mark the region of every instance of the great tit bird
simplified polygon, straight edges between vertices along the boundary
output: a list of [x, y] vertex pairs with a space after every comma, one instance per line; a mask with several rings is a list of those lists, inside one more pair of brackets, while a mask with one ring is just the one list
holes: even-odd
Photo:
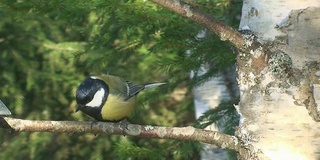
[[154, 83], [145, 85], [141, 85], [129, 82], [119, 77], [110, 75], [103, 75], [100, 77], [89, 77], [84, 80], [79, 86], [76, 92], [76, 96], [77, 106], [76, 111], [80, 110], [84, 113], [90, 116], [98, 121], [118, 122], [124, 119], [130, 115], [136, 104], [136, 96], [140, 91], [159, 86], [160, 86], [166, 83]]

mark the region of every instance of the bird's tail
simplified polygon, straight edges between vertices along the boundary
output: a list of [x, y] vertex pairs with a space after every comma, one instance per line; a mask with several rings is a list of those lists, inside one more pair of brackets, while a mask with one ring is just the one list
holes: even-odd
[[145, 90], [148, 89], [160, 86], [165, 84], [167, 83], [153, 83], [149, 84], [146, 84], [144, 87]]

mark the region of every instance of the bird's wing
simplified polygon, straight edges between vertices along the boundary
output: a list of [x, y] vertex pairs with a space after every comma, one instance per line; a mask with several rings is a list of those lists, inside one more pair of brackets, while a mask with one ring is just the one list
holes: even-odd
[[126, 81], [119, 77], [110, 75], [102, 75], [103, 79], [106, 81], [109, 86], [110, 90], [109, 92], [112, 94], [117, 95], [122, 95], [120, 96], [124, 98], [124, 100], [127, 100], [136, 95], [141, 91], [145, 89], [147, 89], [155, 87], [166, 84], [167, 83], [153, 83], [145, 85], [141, 85], [134, 83]]
[[107, 83], [109, 85], [110, 93], [116, 95], [122, 95], [120, 96], [124, 98], [124, 100], [127, 100], [134, 96], [144, 89], [144, 85], [140, 85], [130, 82], [126, 81], [123, 79], [119, 77], [110, 75], [103, 75], [102, 77]]
[[153, 83], [145, 85], [141, 85], [130, 82], [127, 81], [126, 84], [127, 82], [128, 94], [129, 95], [128, 99], [136, 95], [141, 91], [147, 89], [157, 87], [165, 84], [167, 83]]
[[126, 99], [129, 99], [137, 94], [145, 88], [144, 85], [141, 85], [130, 82], [126, 82], [128, 90], [128, 98]]
[[129, 98], [129, 94], [127, 85], [126, 81], [119, 77], [110, 75], [102, 75], [101, 78], [108, 84], [109, 88], [109, 93], [115, 95], [119, 95], [125, 99], [127, 99]]

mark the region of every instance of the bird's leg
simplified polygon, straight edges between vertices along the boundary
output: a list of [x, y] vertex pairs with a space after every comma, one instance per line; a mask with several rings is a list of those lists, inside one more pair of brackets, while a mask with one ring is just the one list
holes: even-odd
[[[99, 122], [93, 119], [90, 119], [89, 123], [90, 121], [90, 128], [92, 131], [93, 125], [94, 125], [98, 123]], [[97, 133], [94, 133], [94, 136], [97, 136]]]
[[123, 131], [128, 130], [129, 132], [128, 125], [129, 124], [131, 124], [126, 120], [128, 119], [124, 119], [118, 122], [120, 127]]
[[90, 129], [92, 130], [94, 124], [98, 124], [96, 123], [98, 122], [92, 119], [90, 121]]

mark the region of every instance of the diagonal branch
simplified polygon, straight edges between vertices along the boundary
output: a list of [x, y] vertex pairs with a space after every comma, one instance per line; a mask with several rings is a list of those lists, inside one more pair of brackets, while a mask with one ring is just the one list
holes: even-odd
[[191, 6], [190, 5], [179, 0], [151, 0], [151, 1], [160, 5], [181, 15], [190, 19], [211, 31], [212, 32], [219, 36], [222, 41], [228, 41], [233, 45], [240, 50], [244, 50], [243, 43], [244, 45], [244, 40], [239, 32], [235, 31], [234, 29], [223, 23], [215, 19], [215, 18], [208, 14]]
[[77, 132], [88, 133], [93, 133], [95, 134], [100, 133], [122, 135], [126, 135], [142, 137], [150, 138], [167, 139], [187, 140], [194, 141], [198, 141], [202, 142], [216, 145], [222, 148], [230, 149], [238, 151], [241, 148], [236, 137], [224, 134], [219, 132], [200, 129], [197, 129], [190, 126], [186, 127], [165, 127], [145, 125], [128, 124], [126, 131], [121, 128], [119, 123], [100, 122], [70, 121], [51, 121], [29, 120], [18, 119], [6, 117], [0, 117], [0, 128], [8, 128], [18, 132], [60, 132], [73, 133]]

